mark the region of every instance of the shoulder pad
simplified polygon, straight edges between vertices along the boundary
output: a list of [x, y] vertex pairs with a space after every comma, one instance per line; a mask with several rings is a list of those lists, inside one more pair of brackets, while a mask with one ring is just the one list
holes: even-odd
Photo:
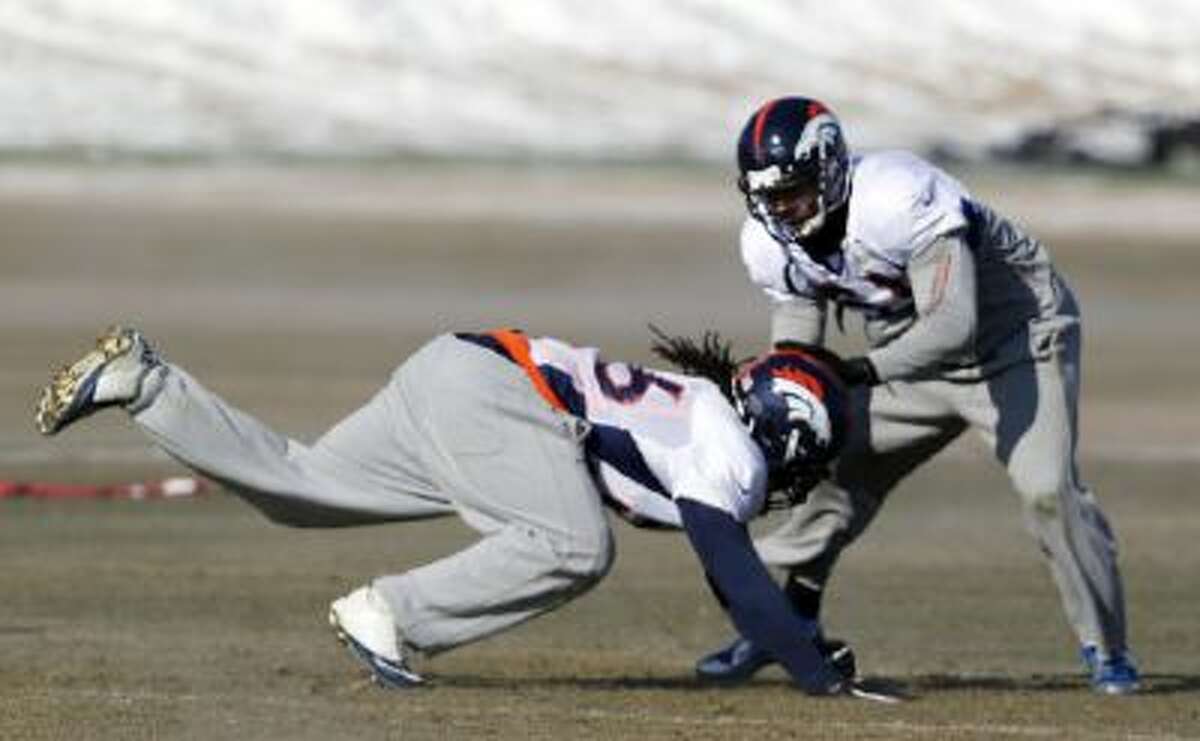
[[743, 224], [740, 235], [740, 252], [751, 281], [775, 300], [785, 300], [795, 294], [788, 282], [787, 273], [789, 260], [785, 248], [772, 238], [761, 224], [751, 217], [747, 217]]
[[906, 265], [910, 257], [941, 237], [964, 227], [967, 223], [962, 204], [968, 193], [958, 182], [935, 166], [908, 152], [886, 151], [863, 156], [855, 163], [848, 228], [848, 235], [852, 242], [895, 265]]

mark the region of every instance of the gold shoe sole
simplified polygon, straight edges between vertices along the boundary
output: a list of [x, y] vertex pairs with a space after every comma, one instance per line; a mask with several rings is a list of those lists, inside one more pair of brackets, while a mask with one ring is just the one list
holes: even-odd
[[95, 348], [71, 365], [62, 367], [53, 376], [49, 384], [43, 389], [38, 405], [35, 419], [38, 430], [44, 435], [53, 435], [66, 425], [93, 410], [85, 410], [89, 399], [81, 399], [81, 392], [91, 390], [101, 369], [114, 359], [130, 351], [134, 343], [135, 333], [114, 325], [97, 339]]

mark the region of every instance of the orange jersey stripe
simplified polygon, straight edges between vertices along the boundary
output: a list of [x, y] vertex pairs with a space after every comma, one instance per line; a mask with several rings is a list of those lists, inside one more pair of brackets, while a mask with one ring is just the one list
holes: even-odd
[[498, 341], [513, 360], [521, 366], [532, 382], [537, 392], [555, 409], [566, 412], [567, 408], [550, 386], [532, 358], [529, 340], [524, 334], [516, 330], [495, 330], [487, 333]]

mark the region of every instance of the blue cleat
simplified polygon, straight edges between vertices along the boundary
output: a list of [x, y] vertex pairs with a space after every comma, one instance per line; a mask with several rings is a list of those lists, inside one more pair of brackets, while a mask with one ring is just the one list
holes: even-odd
[[[726, 684], [737, 684], [750, 680], [760, 669], [778, 662], [766, 651], [759, 648], [743, 637], [738, 636], [727, 646], [700, 659], [695, 668], [697, 676], [703, 681]], [[819, 638], [817, 644], [821, 653], [844, 678], [853, 679], [857, 676], [856, 658], [852, 649], [843, 641], [832, 639], [827, 640]]]
[[775, 658], [764, 650], [759, 648], [743, 637], [737, 636], [731, 643], [717, 651], [702, 657], [697, 663], [695, 669], [697, 676], [704, 681], [727, 684], [735, 684], [747, 681], [763, 668], [776, 662]]
[[1140, 676], [1132, 658], [1126, 650], [1111, 656], [1104, 656], [1096, 645], [1085, 645], [1080, 652], [1088, 670], [1093, 691], [1107, 695], [1124, 695], [1136, 693], [1140, 687]]

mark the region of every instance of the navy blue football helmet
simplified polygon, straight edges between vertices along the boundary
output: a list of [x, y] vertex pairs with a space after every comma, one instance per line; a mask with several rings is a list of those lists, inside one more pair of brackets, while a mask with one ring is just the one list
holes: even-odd
[[847, 390], [835, 371], [837, 356], [818, 348], [804, 349], [798, 347], [776, 350], [747, 363], [735, 375], [732, 382], [734, 406], [750, 434], [761, 449], [768, 465], [768, 496], [765, 509], [794, 506], [804, 501], [809, 491], [829, 474], [829, 466], [841, 451], [849, 427]]
[[[752, 115], [743, 128], [738, 143], [739, 188], [745, 196], [748, 212], [764, 225], [773, 238], [787, 246], [815, 236], [825, 224], [829, 214], [847, 203], [850, 191], [850, 166], [848, 150], [838, 118], [822, 102], [802, 97], [784, 97], [767, 102]], [[812, 213], [798, 220], [781, 216], [776, 205], [780, 199], [800, 192], [810, 192], [815, 201]]]

